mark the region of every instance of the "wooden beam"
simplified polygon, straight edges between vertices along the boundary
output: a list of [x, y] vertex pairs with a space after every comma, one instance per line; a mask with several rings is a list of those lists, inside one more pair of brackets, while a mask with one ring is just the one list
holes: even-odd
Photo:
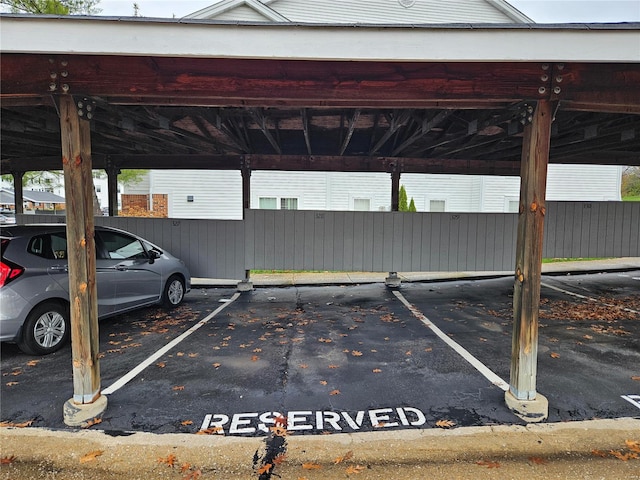
[[15, 215], [22, 214], [24, 213], [24, 201], [23, 186], [23, 182], [24, 172], [17, 172], [13, 173], [14, 195], [14, 205]]
[[[74, 100], [70, 95], [60, 96], [60, 119], [66, 207], [67, 211], [67, 238], [72, 355], [73, 359], [73, 398], [70, 402], [75, 405], [93, 404], [101, 395], [100, 386], [98, 318], [96, 278], [96, 256], [94, 230], [92, 166], [90, 144], [90, 123], [85, 120], [80, 120]], [[65, 416], [65, 423], [70, 424]]]
[[538, 341], [538, 325], [544, 221], [547, 206], [545, 201], [547, 170], [554, 102], [540, 101], [534, 113], [532, 123], [526, 126], [522, 156], [520, 198], [518, 226], [514, 296], [514, 317], [512, 347], [510, 384], [509, 394], [519, 401], [535, 401], [537, 396], [536, 387]]
[[115, 166], [111, 163], [110, 159], [107, 159], [107, 167], [105, 170], [107, 174], [107, 178], [108, 184], [107, 183], [108, 195], [108, 212], [109, 216], [118, 216], [118, 204], [117, 200], [118, 188], [118, 176], [121, 172], [120, 169]]

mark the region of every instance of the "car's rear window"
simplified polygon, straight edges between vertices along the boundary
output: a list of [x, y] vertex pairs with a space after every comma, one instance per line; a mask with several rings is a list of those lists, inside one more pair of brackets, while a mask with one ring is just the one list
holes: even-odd
[[32, 254], [47, 259], [67, 259], [67, 247], [66, 236], [64, 232], [37, 235], [31, 238], [27, 247], [27, 251]]

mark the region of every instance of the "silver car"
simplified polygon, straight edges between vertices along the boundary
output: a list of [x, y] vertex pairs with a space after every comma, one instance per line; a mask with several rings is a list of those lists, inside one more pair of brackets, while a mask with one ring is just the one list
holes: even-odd
[[[16, 342], [23, 353], [43, 355], [54, 352], [64, 345], [70, 335], [69, 286], [67, 255], [66, 228], [64, 224], [41, 225], [14, 225], [0, 227], [0, 342]], [[148, 305], [161, 304], [169, 308], [179, 305], [190, 288], [191, 282], [190, 274], [184, 263], [157, 246], [131, 233], [108, 227], [95, 227], [98, 310], [99, 319]]]

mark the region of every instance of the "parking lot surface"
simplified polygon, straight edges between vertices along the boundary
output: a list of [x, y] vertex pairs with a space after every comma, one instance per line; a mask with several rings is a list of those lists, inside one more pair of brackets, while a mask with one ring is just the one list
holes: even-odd
[[[105, 320], [100, 325], [101, 378], [109, 404], [99, 427], [115, 435], [133, 431], [160, 433], [206, 433], [236, 436], [265, 436], [282, 416], [290, 432], [309, 434], [523, 424], [504, 404], [504, 384], [509, 382], [513, 278], [504, 278], [404, 284], [396, 291], [381, 284], [260, 288], [239, 295], [231, 288], [194, 289], [179, 308], [171, 311], [151, 308]], [[538, 390], [549, 399], [549, 422], [640, 417], [640, 271], [614, 273], [543, 277], [539, 339]], [[29, 422], [31, 426], [63, 429], [62, 404], [73, 395], [70, 346], [46, 358], [23, 355], [14, 345], [2, 345], [1, 420], [8, 425]]]

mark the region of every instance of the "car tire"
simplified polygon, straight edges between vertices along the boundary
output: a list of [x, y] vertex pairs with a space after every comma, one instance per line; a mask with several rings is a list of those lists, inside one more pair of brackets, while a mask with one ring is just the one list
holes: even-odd
[[185, 292], [185, 281], [178, 275], [172, 275], [168, 280], [163, 291], [162, 304], [167, 308], [174, 308], [181, 304], [184, 298]]
[[70, 334], [70, 316], [68, 308], [61, 303], [49, 301], [41, 304], [37, 306], [31, 311], [23, 325], [20, 338], [18, 342], [18, 347], [25, 353], [33, 355], [46, 355], [55, 352], [64, 346], [68, 341]]

